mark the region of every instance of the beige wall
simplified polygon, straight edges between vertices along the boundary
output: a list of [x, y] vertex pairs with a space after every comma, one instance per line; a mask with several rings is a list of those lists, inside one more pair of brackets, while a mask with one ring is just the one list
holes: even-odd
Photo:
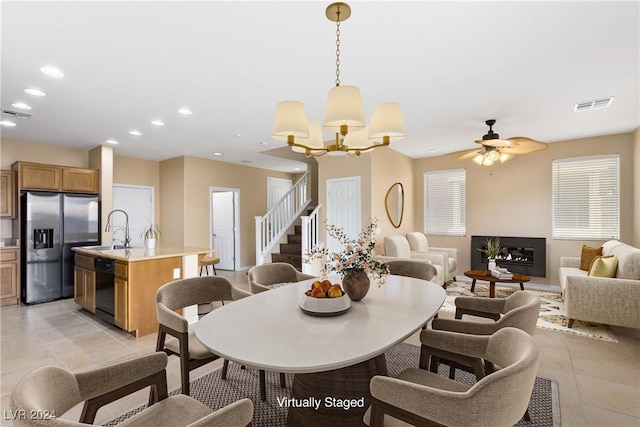
[[553, 159], [615, 153], [620, 153], [621, 242], [633, 243], [634, 225], [634, 207], [633, 181], [634, 167], [633, 152], [634, 146], [632, 134], [621, 134], [552, 143], [547, 150], [529, 155], [517, 157], [509, 162], [488, 167], [479, 166], [470, 161], [460, 162], [452, 155], [415, 160], [414, 178], [415, 192], [415, 228], [423, 231], [423, 175], [425, 171], [465, 168], [467, 173], [466, 237], [429, 236], [429, 241], [432, 246], [458, 247], [459, 265], [458, 271], [462, 272], [470, 267], [470, 240], [472, 235], [488, 235], [542, 237], [547, 238], [547, 278], [535, 278], [536, 283], [558, 284], [559, 257], [564, 256], [579, 256], [582, 244], [600, 245], [602, 241], [582, 241], [554, 240], [552, 236], [552, 164]]
[[640, 126], [633, 133], [633, 163], [634, 177], [633, 181], [634, 185], [634, 230], [632, 242], [635, 247], [640, 247]]
[[[268, 176], [281, 178], [292, 179], [294, 175], [262, 169], [193, 157], [181, 157], [161, 162], [160, 170], [161, 180], [162, 242], [167, 243], [203, 247], [210, 247], [210, 187], [219, 187], [239, 189], [240, 193], [239, 209], [240, 215], [240, 267], [245, 268], [255, 264], [255, 216], [263, 215], [266, 211], [266, 184]], [[182, 233], [171, 232], [169, 240], [164, 232], [165, 228], [178, 229], [183, 226]]]
[[14, 162], [21, 161], [50, 164], [75, 167], [89, 167], [89, 156], [88, 151], [53, 145], [42, 144], [18, 140], [3, 138], [0, 141], [0, 167], [3, 169], [9, 169]]
[[180, 247], [186, 245], [185, 229], [186, 209], [185, 196], [186, 198], [185, 157], [178, 157], [159, 162], [160, 178], [160, 194], [156, 195], [159, 199], [160, 204], [161, 218], [159, 224], [161, 231], [161, 235], [158, 242], [163, 245], [174, 245]]

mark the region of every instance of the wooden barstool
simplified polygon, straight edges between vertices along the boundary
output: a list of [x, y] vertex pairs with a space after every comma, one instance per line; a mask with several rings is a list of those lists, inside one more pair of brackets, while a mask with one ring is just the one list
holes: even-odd
[[215, 264], [217, 264], [220, 262], [220, 258], [212, 254], [207, 254], [199, 260], [199, 266], [200, 268], [199, 275], [202, 276], [203, 268], [206, 270], [206, 275], [209, 275], [208, 267], [211, 266], [213, 269], [214, 275], [218, 275], [215, 268]]

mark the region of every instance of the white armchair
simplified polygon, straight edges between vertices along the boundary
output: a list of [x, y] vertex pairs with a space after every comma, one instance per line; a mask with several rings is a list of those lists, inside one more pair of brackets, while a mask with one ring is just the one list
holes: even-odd
[[455, 277], [457, 273], [457, 249], [453, 248], [446, 248], [429, 246], [426, 235], [420, 232], [413, 232], [405, 234], [410, 247], [412, 254], [419, 253], [442, 254], [446, 256], [438, 259], [443, 259], [442, 264], [438, 261], [432, 261], [434, 264], [441, 265], [444, 270], [444, 283], [448, 283], [450, 281], [455, 281]]
[[445, 274], [442, 266], [445, 261], [446, 255], [442, 253], [412, 253], [407, 240], [405, 236], [401, 235], [384, 236], [384, 256], [377, 256], [376, 259], [382, 262], [386, 262], [401, 259], [427, 262], [432, 264], [436, 269], [436, 276], [431, 279], [431, 281], [442, 286], [445, 282], [444, 280]]

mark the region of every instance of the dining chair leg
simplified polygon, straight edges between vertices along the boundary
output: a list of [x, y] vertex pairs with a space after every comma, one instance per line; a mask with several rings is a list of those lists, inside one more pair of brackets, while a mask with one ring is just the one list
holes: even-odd
[[179, 337], [180, 345], [180, 358], [181, 372], [182, 394], [189, 395], [189, 358], [188, 337], [188, 333], [184, 333], [180, 339]]
[[266, 375], [265, 370], [260, 369], [262, 370], [259, 370], [260, 386], [260, 396], [262, 401], [266, 401]]
[[229, 361], [226, 359], [224, 359], [223, 365], [221, 373], [221, 377], [223, 380], [226, 379], [228, 368]]
[[286, 388], [286, 380], [285, 375], [284, 373], [280, 373], [280, 385], [282, 389]]

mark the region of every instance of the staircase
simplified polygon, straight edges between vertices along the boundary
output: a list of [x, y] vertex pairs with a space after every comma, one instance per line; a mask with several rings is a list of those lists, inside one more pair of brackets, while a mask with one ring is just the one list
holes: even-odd
[[287, 243], [280, 243], [280, 253], [271, 253], [272, 262], [284, 262], [293, 265], [297, 270], [302, 271], [302, 227], [297, 225], [294, 228], [294, 234], [287, 234]]

